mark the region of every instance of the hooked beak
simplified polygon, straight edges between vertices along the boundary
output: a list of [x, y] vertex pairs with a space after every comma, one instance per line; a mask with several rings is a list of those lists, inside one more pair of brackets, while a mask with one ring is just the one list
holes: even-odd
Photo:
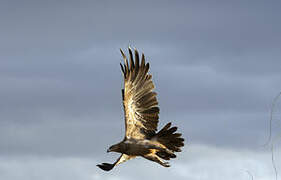
[[107, 153], [111, 152], [110, 149], [107, 149]]

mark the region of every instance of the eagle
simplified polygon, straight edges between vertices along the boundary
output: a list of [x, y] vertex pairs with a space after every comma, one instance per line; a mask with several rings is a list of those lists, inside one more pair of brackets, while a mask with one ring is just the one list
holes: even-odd
[[181, 152], [180, 148], [184, 146], [184, 139], [180, 133], [176, 133], [178, 127], [172, 127], [170, 122], [165, 125], [158, 133], [157, 131], [157, 127], [159, 120], [159, 111], [158, 102], [156, 96], [157, 95], [154, 91], [154, 85], [152, 79], [152, 75], [148, 73], [149, 69], [149, 63], [146, 63], [144, 54], [141, 55], [141, 60], [137, 49], [132, 50], [129, 46], [128, 50], [129, 52], [129, 61], [121, 48], [120, 50], [124, 60], [124, 64], [120, 63], [121, 68], [124, 79], [124, 89], [122, 89], [122, 96], [125, 120], [125, 136], [122, 141], [109, 147], [108, 152], [114, 152], [121, 153], [120, 157], [112, 164], [106, 163], [96, 165], [103, 170], [109, 171], [119, 164], [136, 157], [140, 156], [148, 160], [156, 162], [165, 167], [170, 167], [169, 163], [166, 161], [176, 157], [175, 152]]

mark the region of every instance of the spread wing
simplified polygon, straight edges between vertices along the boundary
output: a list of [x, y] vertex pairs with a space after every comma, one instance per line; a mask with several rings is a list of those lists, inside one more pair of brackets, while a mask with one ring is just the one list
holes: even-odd
[[124, 154], [122, 154], [116, 161], [116, 162], [112, 164], [108, 163], [106, 163], [98, 164], [97, 166], [106, 171], [109, 171], [119, 164], [131, 159], [135, 157], [136, 156], [131, 156]]
[[127, 58], [121, 49], [120, 50], [125, 62], [124, 65], [120, 63], [124, 78], [124, 89], [122, 89], [123, 104], [124, 108], [125, 118], [125, 131], [126, 129], [125, 138], [145, 139], [150, 137], [155, 134], [157, 130], [157, 126], [159, 117], [159, 110], [158, 103], [156, 97], [156, 93], [152, 91], [154, 90], [154, 85], [151, 79], [153, 77], [148, 73], [149, 67], [149, 63], [146, 64], [144, 54], [142, 54], [141, 63], [139, 63], [139, 55], [137, 49], [134, 50], [134, 54], [135, 58], [133, 58], [133, 54], [131, 49], [129, 47], [129, 55], [130, 65], [129, 65]]

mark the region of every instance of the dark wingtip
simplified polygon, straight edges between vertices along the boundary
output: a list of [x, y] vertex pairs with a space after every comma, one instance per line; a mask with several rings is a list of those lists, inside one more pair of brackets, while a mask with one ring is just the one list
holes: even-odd
[[123, 75], [125, 76], [125, 71], [121, 62], [120, 65]]
[[104, 163], [96, 165], [103, 170], [106, 171], [110, 171], [114, 166], [114, 164]]
[[119, 49], [123, 57], [124, 53], [123, 50], [121, 48]]

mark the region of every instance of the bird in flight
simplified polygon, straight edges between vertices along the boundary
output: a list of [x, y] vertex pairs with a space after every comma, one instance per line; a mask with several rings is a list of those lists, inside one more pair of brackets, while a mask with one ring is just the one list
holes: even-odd
[[165, 167], [170, 167], [169, 163], [163, 160], [170, 160], [170, 158], [176, 158], [175, 152], [180, 152], [183, 145], [184, 147], [184, 139], [182, 138], [180, 133], [176, 133], [178, 127], [171, 127], [171, 123], [166, 124], [158, 133], [157, 128], [159, 116], [159, 109], [156, 97], [156, 92], [154, 92], [154, 85], [152, 81], [152, 75], [148, 74], [149, 67], [149, 63], [146, 63], [144, 54], [141, 55], [141, 60], [138, 52], [135, 48], [134, 55], [130, 47], [129, 50], [129, 62], [124, 52], [120, 49], [122, 55], [124, 60], [124, 65], [120, 63], [122, 72], [124, 79], [124, 89], [122, 89], [122, 96], [125, 119], [125, 136], [122, 141], [109, 147], [108, 152], [117, 152], [122, 154], [113, 164], [107, 163], [98, 164], [97, 166], [105, 171], [109, 171], [117, 165], [138, 156], [144, 157], [144, 158], [155, 162]]

